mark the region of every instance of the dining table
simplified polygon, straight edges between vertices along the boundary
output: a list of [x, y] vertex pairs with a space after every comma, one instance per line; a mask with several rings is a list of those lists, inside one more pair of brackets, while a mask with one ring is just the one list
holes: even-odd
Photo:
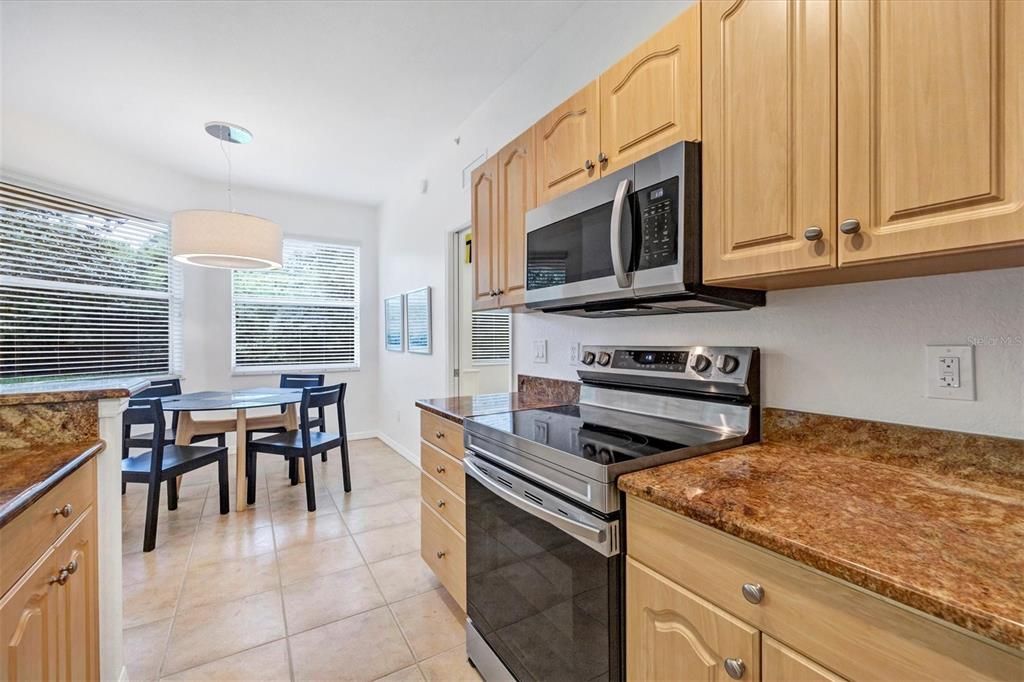
[[[177, 428], [175, 434], [175, 445], [189, 445], [195, 436], [236, 432], [236, 511], [247, 510], [246, 489], [246, 431], [263, 430], [283, 427], [287, 430], [298, 429], [298, 413], [297, 406], [302, 400], [302, 388], [268, 388], [252, 388], [227, 391], [205, 391], [169, 396], [162, 399], [163, 410], [178, 414]], [[233, 411], [236, 415], [232, 418], [196, 418], [195, 413]], [[247, 415], [247, 410], [270, 407], [284, 408], [277, 413], [254, 416]]]

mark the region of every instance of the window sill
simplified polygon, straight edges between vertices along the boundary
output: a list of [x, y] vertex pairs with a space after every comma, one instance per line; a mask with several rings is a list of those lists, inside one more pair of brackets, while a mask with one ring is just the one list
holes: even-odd
[[356, 372], [360, 371], [360, 365], [348, 365], [344, 366], [325, 366], [321, 367], [309, 366], [284, 366], [268, 367], [246, 368], [233, 368], [230, 376], [263, 376], [278, 375], [286, 373], [293, 374], [326, 374]]

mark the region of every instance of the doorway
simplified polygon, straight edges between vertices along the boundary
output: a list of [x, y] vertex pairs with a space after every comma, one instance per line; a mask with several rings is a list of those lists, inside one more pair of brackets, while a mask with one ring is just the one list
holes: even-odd
[[507, 393], [512, 391], [511, 347], [512, 339], [512, 315], [506, 310], [473, 311], [473, 268], [472, 229], [467, 227], [454, 233], [450, 250], [453, 298], [451, 303], [453, 308], [451, 336], [450, 385], [452, 394], [464, 396], [494, 393]]

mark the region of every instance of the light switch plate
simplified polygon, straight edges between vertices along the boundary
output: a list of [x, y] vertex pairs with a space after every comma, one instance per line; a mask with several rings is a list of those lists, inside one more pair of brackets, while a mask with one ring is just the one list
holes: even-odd
[[974, 379], [973, 346], [929, 345], [926, 349], [926, 395], [930, 398], [971, 401], [975, 400], [975, 384]]
[[533, 341], [534, 357], [534, 363], [547, 363], [547, 343], [546, 339], [542, 339]]

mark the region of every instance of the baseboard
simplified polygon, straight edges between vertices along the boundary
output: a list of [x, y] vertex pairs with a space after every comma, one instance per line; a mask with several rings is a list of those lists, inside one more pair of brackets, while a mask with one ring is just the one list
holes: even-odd
[[127, 669], [125, 666], [122, 666], [120, 674], [118, 678], [119, 682], [130, 682], [130, 681]]
[[383, 442], [417, 467], [421, 466], [418, 454], [410, 451], [397, 441], [394, 439], [379, 431], [375, 436]]
[[362, 432], [357, 432], [348, 434], [348, 441], [372, 439], [376, 438], [380, 435], [375, 431], [364, 431]]

